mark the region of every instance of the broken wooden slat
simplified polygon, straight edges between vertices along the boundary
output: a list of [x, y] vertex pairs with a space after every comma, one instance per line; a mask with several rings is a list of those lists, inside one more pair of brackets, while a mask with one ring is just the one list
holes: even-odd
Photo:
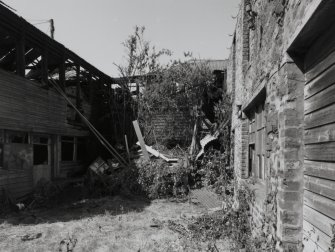
[[198, 130], [198, 120], [199, 120], [197, 117], [196, 124], [195, 122], [193, 133], [192, 140], [190, 148], [190, 152], [189, 153], [191, 157], [193, 155], [196, 148], [196, 138]]
[[[145, 145], [146, 150], [156, 157], [161, 158], [167, 162], [178, 162], [178, 159], [172, 158], [168, 158], [159, 152], [155, 150], [149, 146]], [[140, 145], [140, 143], [138, 142], [135, 144]]]
[[145, 160], [149, 160], [150, 159], [149, 156], [142, 134], [137, 120], [135, 120], [134, 122], [133, 120], [133, 125], [138, 139], [143, 153], [143, 156]]
[[126, 148], [127, 153], [128, 157], [128, 161], [130, 162], [130, 153], [128, 144], [127, 135], [124, 135]]

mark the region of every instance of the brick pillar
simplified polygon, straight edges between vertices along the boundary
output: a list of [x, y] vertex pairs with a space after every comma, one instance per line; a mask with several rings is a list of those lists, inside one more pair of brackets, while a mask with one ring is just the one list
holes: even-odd
[[249, 64], [250, 56], [250, 30], [249, 26], [248, 21], [250, 18], [249, 14], [246, 11], [246, 5], [249, 4], [250, 4], [250, 0], [244, 0], [242, 4], [243, 4], [242, 8], [243, 14], [243, 20], [242, 18], [243, 25], [242, 32], [243, 30], [242, 39], [243, 37], [242, 44], [243, 42], [242, 55], [243, 72], [244, 74]]
[[281, 242], [279, 246], [280, 251], [302, 251], [303, 225], [303, 182], [304, 143], [303, 139], [304, 133], [303, 129], [304, 117], [304, 76], [294, 63], [286, 63], [284, 67], [279, 71], [283, 81], [281, 84], [281, 95], [282, 95], [279, 114], [279, 134], [280, 156], [280, 161], [278, 169], [278, 190], [277, 201], [278, 205], [277, 216], [277, 234]]
[[241, 145], [242, 149], [241, 156], [241, 178], [244, 179], [248, 178], [249, 177], [248, 170], [248, 163], [249, 157], [248, 159], [249, 152], [248, 148], [249, 138], [249, 126], [247, 118], [242, 121], [241, 137], [242, 139]]

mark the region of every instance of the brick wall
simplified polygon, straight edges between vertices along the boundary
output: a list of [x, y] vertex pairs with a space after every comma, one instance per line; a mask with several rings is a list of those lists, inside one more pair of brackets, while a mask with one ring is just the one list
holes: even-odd
[[[277, 249], [281, 251], [302, 251], [303, 185], [303, 146], [304, 142], [303, 131], [303, 97], [304, 77], [302, 73], [288, 56], [286, 51], [292, 41], [292, 37], [296, 30], [301, 28], [306, 15], [315, 7], [315, 1], [310, 0], [304, 1], [295, 0], [287, 1], [276, 0], [264, 1], [243, 0], [238, 14], [234, 41], [237, 43], [232, 46], [228, 68], [228, 86], [231, 87], [233, 97], [232, 128], [234, 132], [234, 169], [239, 180], [244, 181], [248, 176], [248, 158], [249, 152], [247, 126], [248, 118], [244, 115], [240, 116], [238, 110], [240, 105], [244, 110], [251, 106], [260, 91], [265, 89], [266, 94], [264, 111], [266, 123], [265, 143], [266, 159], [264, 163], [266, 179], [256, 186], [256, 202], [252, 209], [252, 217], [256, 226], [262, 226], [262, 219], [265, 212], [274, 212], [276, 216], [272, 216], [278, 229], [270, 231], [279, 238]], [[256, 14], [254, 18], [255, 29], [249, 29], [249, 16], [244, 9], [247, 2], [251, 4], [252, 11]], [[269, 205], [263, 204], [266, 198], [275, 193], [274, 202]]]
[[168, 113], [157, 113], [152, 115], [150, 123], [152, 127], [150, 131], [146, 128], [146, 133], [148, 138], [149, 144], [153, 144], [156, 140], [158, 143], [162, 143], [166, 141], [173, 140], [177, 141], [181, 143], [190, 144], [193, 132], [194, 122], [191, 117], [189, 111], [178, 111], [180, 112]]

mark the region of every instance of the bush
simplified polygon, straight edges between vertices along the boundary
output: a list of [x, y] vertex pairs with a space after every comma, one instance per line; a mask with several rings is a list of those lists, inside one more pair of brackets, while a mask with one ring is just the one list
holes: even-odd
[[[227, 210], [223, 210], [210, 214], [205, 215], [198, 218], [188, 227], [192, 232], [194, 238], [199, 240], [208, 241], [219, 239], [224, 239], [228, 238], [232, 243], [233, 247], [236, 249], [246, 249], [246, 251], [257, 251], [255, 248], [255, 242], [252, 236], [251, 229], [249, 204], [253, 201], [253, 193], [246, 187], [242, 187], [236, 191], [235, 197], [231, 194], [225, 201]], [[237, 200], [238, 204], [235, 203], [235, 199]]]
[[188, 171], [182, 165], [182, 163], [178, 163], [178, 165], [171, 167], [163, 160], [156, 159], [158, 160], [145, 161], [141, 161], [137, 164], [138, 170], [138, 182], [143, 190], [149, 198], [153, 199], [160, 198], [185, 195], [188, 191]]

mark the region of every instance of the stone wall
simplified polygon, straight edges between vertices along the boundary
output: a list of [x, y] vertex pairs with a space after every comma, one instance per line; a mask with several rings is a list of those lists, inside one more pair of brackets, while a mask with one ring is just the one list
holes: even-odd
[[[240, 6], [228, 68], [228, 86], [233, 98], [232, 128], [234, 135], [234, 169], [240, 183], [247, 182], [251, 175], [248, 171], [249, 163], [249, 123], [248, 112], [256, 103], [261, 93], [265, 91], [264, 104], [265, 134], [265, 159], [264, 163], [265, 179], [258, 179], [251, 187], [256, 190], [256, 201], [251, 211], [256, 227], [264, 228], [278, 240], [277, 249], [284, 251], [302, 251], [303, 230], [302, 232], [303, 214], [303, 154], [304, 139], [303, 134], [304, 112], [304, 75], [289, 57], [286, 52], [295, 35], [303, 26], [321, 1], [277, 0], [243, 0]], [[265, 222], [261, 220], [268, 212], [272, 212], [271, 220], [276, 228], [269, 227], [269, 219]]]

